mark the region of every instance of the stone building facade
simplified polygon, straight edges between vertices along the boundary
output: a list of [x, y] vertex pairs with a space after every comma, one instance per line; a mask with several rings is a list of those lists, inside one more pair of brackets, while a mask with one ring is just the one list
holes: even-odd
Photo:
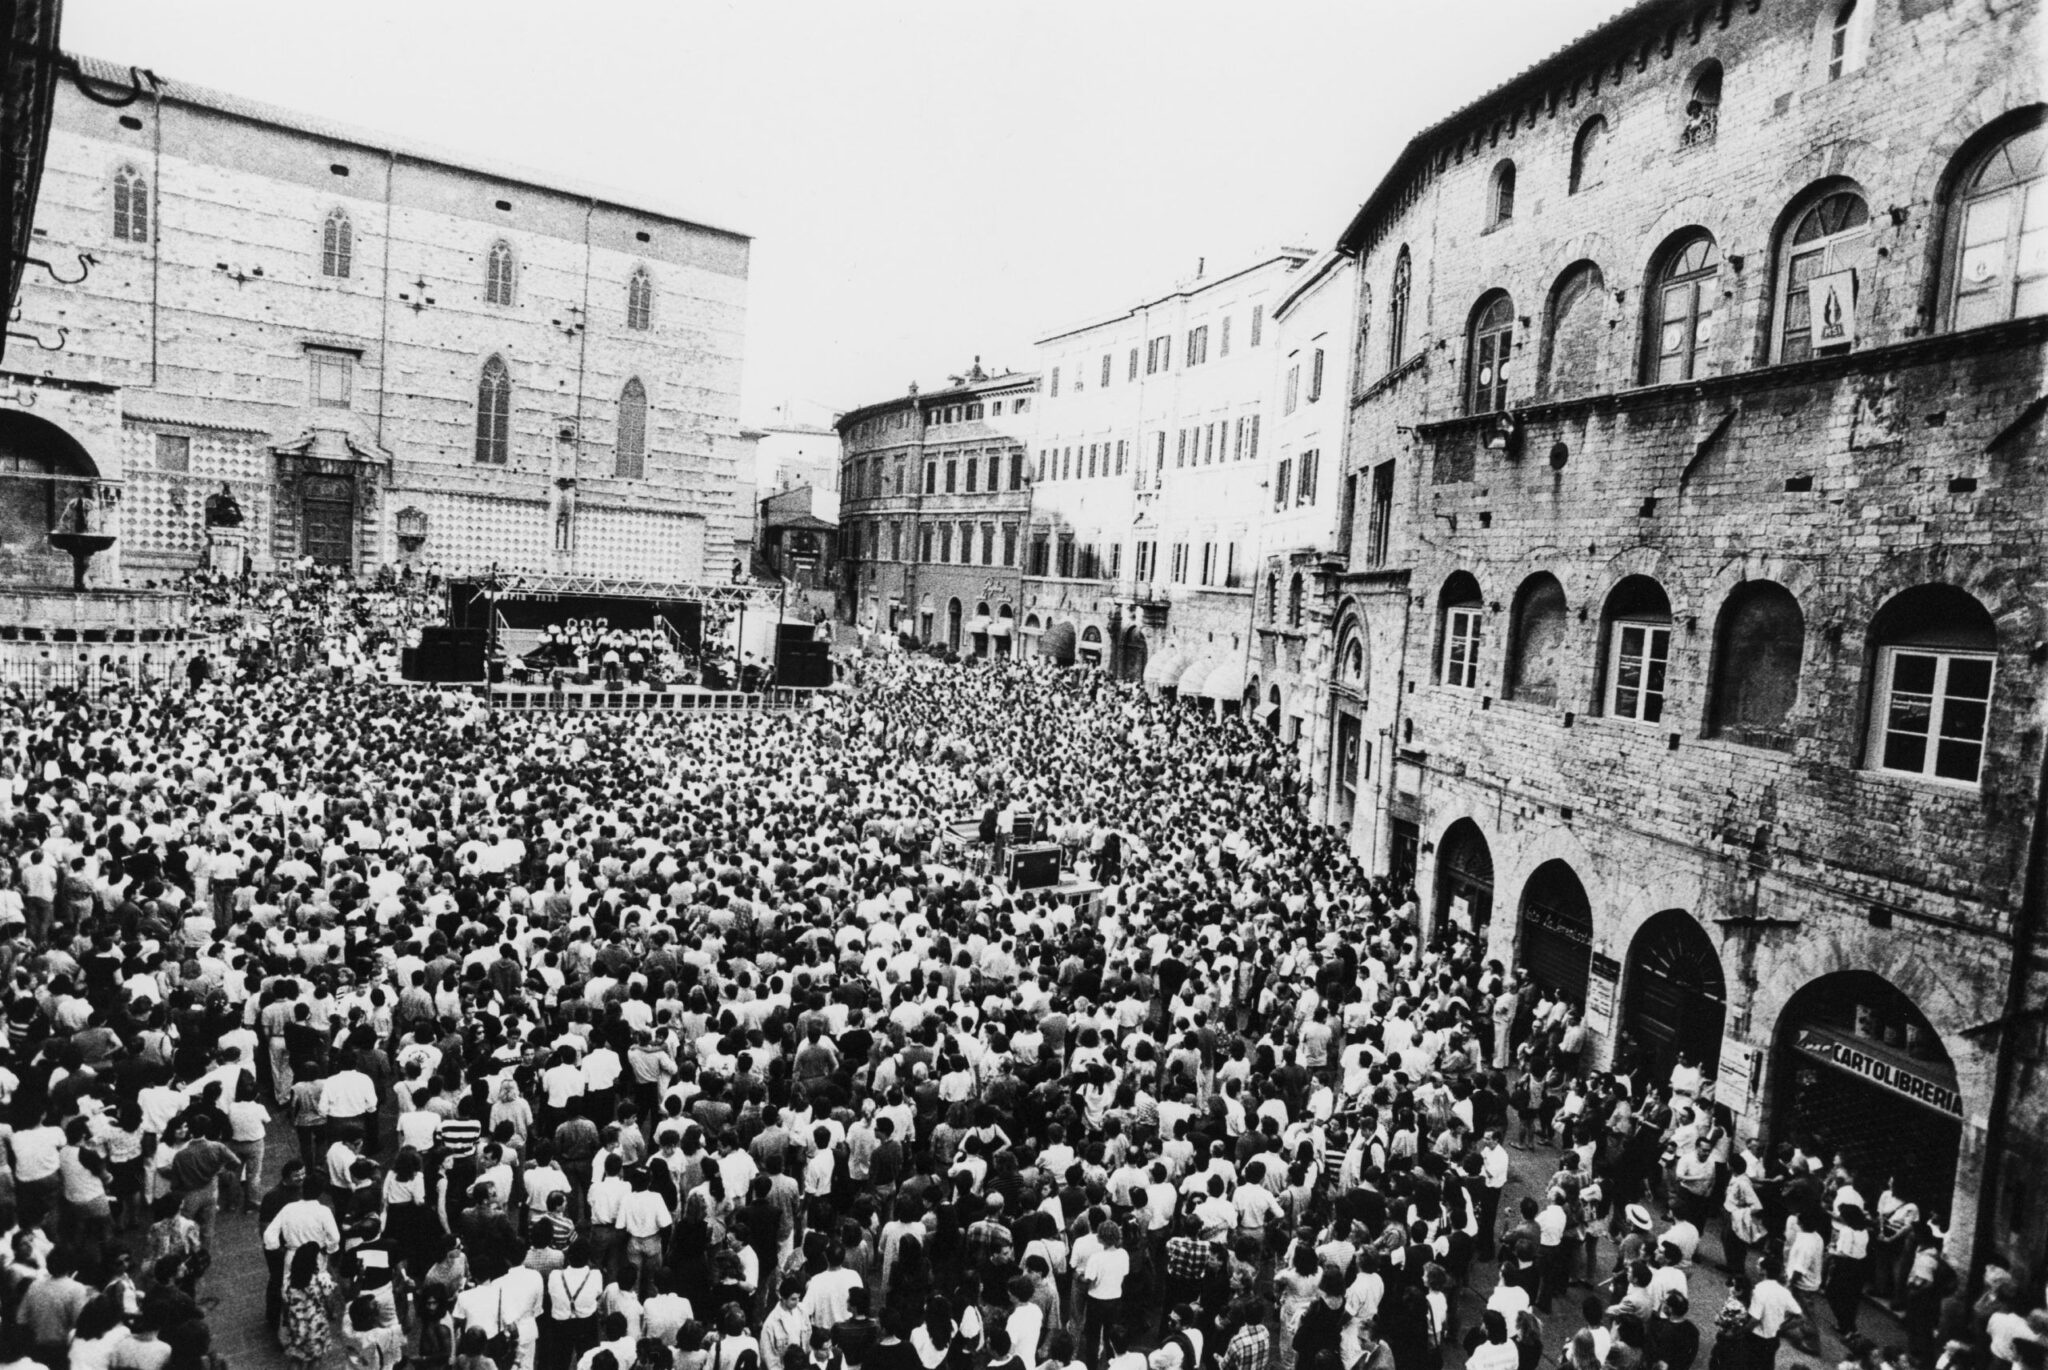
[[[1894, 1171], [1949, 1225], [1951, 1254], [2048, 1258], [2042, 961], [2044, 677], [2048, 670], [2047, 560], [2048, 214], [2038, 2], [1986, 9], [1908, 0], [1652, 0], [1416, 136], [1341, 239], [1357, 264], [1356, 375], [1346, 462], [1375, 535], [1353, 543], [1328, 632], [1337, 657], [1359, 646], [1348, 694], [1374, 710], [1378, 773], [1363, 775], [1353, 831], [1415, 881], [1431, 925], [1463, 925], [1584, 1011], [1597, 1061], [1694, 1058], [1744, 1131], [1841, 1152], [1875, 1184]], [[1323, 774], [1339, 768], [1335, 728], [1316, 740]]]
[[[1374, 698], [1359, 689], [1362, 654], [1348, 643], [1353, 669], [1340, 673], [1337, 645], [1327, 630], [1334, 619], [1336, 575], [1346, 567], [1352, 541], [1358, 534], [1358, 475], [1343, 468], [1353, 362], [1355, 262], [1332, 248], [1303, 264], [1275, 303], [1271, 391], [1272, 430], [1257, 502], [1259, 549], [1253, 623], [1253, 662], [1248, 694], [1261, 721], [1290, 742], [1311, 786], [1311, 803], [1320, 818], [1348, 826], [1359, 810], [1358, 781], [1373, 772]], [[1315, 772], [1316, 740], [1327, 734], [1338, 757], [1330, 761], [1327, 782]]]
[[1279, 358], [1272, 312], [1311, 254], [1289, 248], [1235, 272], [1198, 279], [1128, 310], [1047, 336], [1037, 344], [1046, 397], [1033, 444], [1034, 487], [1024, 626], [1044, 655], [1063, 663], [1079, 661], [1194, 698], [1237, 709], [1246, 700], [1253, 671], [1252, 613], [1263, 505], [1271, 502], [1270, 415]]
[[[106, 387], [118, 397], [119, 424], [89, 452], [97, 476], [118, 492], [113, 555], [130, 581], [196, 566], [207, 553], [205, 502], [225, 489], [241, 508], [250, 562], [259, 568], [303, 558], [361, 569], [392, 562], [470, 571], [487, 566], [686, 581], [724, 574], [751, 482], [719, 439], [736, 431], [749, 239], [626, 196], [420, 147], [179, 83], [165, 81], [125, 107], [106, 107], [68, 84], [59, 90], [34, 243], [67, 274], [81, 252], [96, 260], [82, 282], [33, 273], [21, 294], [22, 327], [64, 344], [55, 352], [20, 346], [9, 357], [20, 389], [41, 380]], [[82, 59], [100, 89], [126, 88], [131, 73]], [[52, 462], [27, 438], [9, 448], [20, 463]]]
[[921, 643], [946, 645], [962, 655], [1004, 657], [1018, 653], [1024, 531], [1033, 497], [1026, 467], [1026, 437], [1034, 422], [1039, 378], [1033, 373], [984, 374], [978, 362], [968, 373], [933, 391], [917, 391], [850, 411], [835, 422], [842, 448], [840, 479], [841, 620], [877, 631], [910, 635]]

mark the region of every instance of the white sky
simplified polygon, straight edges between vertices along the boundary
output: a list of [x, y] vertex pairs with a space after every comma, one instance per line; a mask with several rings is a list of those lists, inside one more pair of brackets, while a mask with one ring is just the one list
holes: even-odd
[[363, 126], [634, 190], [754, 237], [742, 407], [748, 421], [815, 421], [964, 369], [978, 353], [989, 367], [1030, 367], [1035, 337], [1167, 289], [1205, 257], [1213, 273], [1285, 244], [1330, 245], [1409, 136], [1625, 8], [1626, 0], [1352, 0], [1348, 3], [1222, 3], [1218, 0], [1056, 0], [1006, 4], [959, 0], [587, 0], [358, 0], [338, 7], [263, 0], [66, 0], [62, 38], [67, 48]]

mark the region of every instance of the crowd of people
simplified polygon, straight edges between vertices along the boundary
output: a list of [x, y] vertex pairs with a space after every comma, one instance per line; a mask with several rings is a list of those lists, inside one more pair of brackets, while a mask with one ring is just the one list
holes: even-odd
[[207, 678], [218, 670], [230, 679], [317, 669], [366, 680], [396, 678], [400, 650], [418, 643], [421, 628], [446, 621], [449, 606], [447, 584], [437, 573], [386, 568], [370, 578], [354, 578], [338, 568], [305, 559], [275, 572], [234, 576], [203, 570], [188, 573], [178, 584], [189, 600], [194, 633], [214, 645], [214, 652], [192, 657], [205, 663], [196, 676], [187, 671], [187, 679]]
[[[342, 581], [306, 581], [270, 605], [271, 644], [211, 679], [0, 706], [0, 934], [7, 1164], [0, 1168], [0, 1370], [206, 1370], [213, 1235], [249, 1224], [269, 1261], [267, 1317], [295, 1370], [342, 1358], [371, 1370], [1420, 1370], [1597, 1370], [1776, 1370], [1829, 1350], [1863, 1365], [2035, 1370], [2048, 1332], [2037, 1274], [1959, 1279], [1930, 1202], [1839, 1166], [1807, 1138], [1764, 1151], [1737, 1135], [1697, 1069], [1593, 1071], [1576, 1011], [1453, 930], [1423, 937], [1413, 890], [1362, 865], [1311, 813], [1295, 765], [1267, 732], [1090, 672], [894, 655], [863, 661], [853, 688], [781, 715], [487, 714], [474, 698], [325, 670], [325, 651], [388, 612]], [[1017, 890], [955, 831], [1019, 811], [1039, 816], [1092, 865], [1088, 888]], [[1712, 1257], [1731, 1291], [1711, 1322], [1693, 1307]]]

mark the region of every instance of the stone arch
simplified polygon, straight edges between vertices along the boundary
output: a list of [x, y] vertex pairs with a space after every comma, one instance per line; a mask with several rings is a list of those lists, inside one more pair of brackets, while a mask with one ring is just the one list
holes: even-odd
[[1960, 225], [1951, 217], [1960, 182], [2001, 142], [2048, 117], [2048, 106], [2036, 97], [2003, 110], [1958, 138], [1949, 159], [1935, 169], [1932, 183], [1916, 177], [1914, 188], [1929, 184], [1929, 207], [1922, 225], [1924, 240], [1913, 264], [1920, 274], [1917, 293], [1918, 317], [1923, 326], [1948, 331], [1953, 321], [1945, 305], [1951, 304]]
[[[1975, 975], [1959, 974], [1954, 939], [1932, 928], [1923, 936], [1875, 939], [1866, 936], [1816, 937], [1805, 930], [1772, 946], [1769, 987], [1752, 1015], [1751, 1040], [1766, 1048], [1761, 1102], [1768, 1099], [1769, 1141], [1788, 1140], [1800, 1130], [1799, 1096], [1816, 1087], [1855, 1085], [1886, 1120], [1880, 1136], [1863, 1138], [1865, 1154], [1851, 1157], [1851, 1164], [1866, 1167], [1897, 1154], [1916, 1159], [1930, 1153], [1955, 1158], [1963, 1148], [1963, 1134], [1987, 1124], [1995, 1070], [1994, 1039], [1964, 1035], [1981, 1012], [1962, 1000]], [[1919, 1052], [1872, 1046], [1869, 1055], [1917, 1056], [1937, 1068], [1926, 1074], [1953, 1072], [1952, 1123], [1947, 1146], [1922, 1146], [1937, 1119], [1907, 1100], [1868, 1084], [1869, 1071], [1846, 1073], [1816, 1057], [1825, 1057], [1829, 1034], [1857, 1048], [1855, 1002], [1868, 988], [1868, 1001], [1903, 1003], [1929, 1038]], [[1922, 1193], [1923, 1207], [1950, 1212], [1949, 1253], [1971, 1249], [1977, 1205], [1976, 1174], [1972, 1166], [1956, 1165], [1949, 1193]], [[1850, 1022], [1830, 1024], [1828, 1008], [1846, 1008]], [[1814, 1026], [1821, 1028], [1818, 1042], [1799, 1040]], [[1839, 1144], [1848, 1138], [1822, 1137], [1823, 1144]]]
[[1668, 1078], [1673, 1067], [1686, 1059], [1710, 1078], [1716, 1074], [1729, 1013], [1728, 979], [1720, 942], [1693, 910], [1672, 905], [1651, 915], [1625, 943], [1616, 945], [1622, 973], [1616, 992], [1615, 1040], [1618, 1046], [1631, 1039], [1658, 1079]]
[[0, 449], [12, 456], [30, 457], [46, 462], [55, 474], [82, 480], [100, 480], [103, 475], [100, 465], [79, 439], [58, 424], [28, 412], [6, 408], [0, 411]]
[[1498, 583], [1510, 594], [1532, 575], [1541, 572], [1550, 574], [1559, 581], [1571, 603], [1577, 604], [1585, 601], [1589, 594], [1587, 573], [1582, 558], [1573, 557], [1564, 549], [1554, 544], [1546, 544], [1528, 550], [1513, 559], [1496, 563], [1494, 569]]
[[[1461, 794], [1455, 801], [1431, 812], [1428, 825], [1421, 829], [1416, 870], [1411, 881], [1418, 894], [1425, 895], [1420, 906], [1428, 934], [1436, 931], [1436, 906], [1434, 894], [1438, 884], [1438, 863], [1446, 837], [1462, 822], [1470, 822], [1485, 840], [1492, 855], [1495, 891], [1505, 889], [1506, 850], [1503, 833], [1495, 826], [1493, 811], [1469, 796]], [[1502, 936], [1502, 918], [1493, 918], [1486, 939], [1489, 956]], [[1511, 946], [1512, 931], [1509, 927], [1507, 934]]]
[[[1337, 647], [1332, 659], [1331, 685], [1336, 689], [1363, 699], [1369, 694], [1373, 675], [1371, 637], [1363, 614], [1347, 611], [1338, 617], [1333, 639]], [[1359, 665], [1355, 682], [1349, 667], [1349, 658], [1355, 647], [1358, 654]]]
[[1661, 549], [1638, 544], [1610, 558], [1591, 579], [1586, 600], [1590, 612], [1595, 613], [1619, 584], [1630, 576], [1645, 576], [1658, 582], [1669, 600], [1674, 623], [1699, 614], [1699, 601], [1695, 589], [1683, 579], [1673, 558]]
[[1880, 565], [1849, 581], [1845, 597], [1838, 607], [1840, 628], [1844, 647], [1862, 650], [1866, 631], [1884, 603], [1902, 592], [1924, 584], [1946, 584], [1969, 594], [1981, 602], [1997, 626], [2001, 644], [2027, 644], [2048, 638], [2048, 602], [2037, 602], [2027, 585], [1994, 552], [1945, 545], [1901, 550], [1886, 556]]
[[1684, 196], [1661, 208], [1642, 233], [1632, 240], [1627, 265], [1631, 301], [1636, 299], [1634, 292], [1646, 281], [1657, 256], [1675, 235], [1689, 229], [1699, 229], [1711, 234], [1724, 255], [1744, 250], [1734, 245], [1744, 229], [1744, 222], [1735, 214], [1725, 197], [1718, 198], [1707, 194], [1693, 194]]

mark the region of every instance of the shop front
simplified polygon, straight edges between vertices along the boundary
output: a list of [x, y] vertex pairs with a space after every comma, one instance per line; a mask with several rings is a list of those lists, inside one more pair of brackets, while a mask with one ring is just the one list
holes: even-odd
[[1590, 978], [1593, 925], [1589, 898], [1579, 877], [1566, 862], [1554, 859], [1537, 868], [1525, 886], [1521, 908], [1518, 962], [1538, 987], [1584, 1007]]
[[1436, 857], [1435, 927], [1451, 926], [1470, 933], [1484, 945], [1493, 903], [1494, 866], [1490, 846], [1475, 822], [1469, 819], [1459, 819], [1445, 832]]
[[1920, 1010], [1885, 979], [1869, 972], [1849, 971], [1820, 977], [1794, 995], [1781, 1018], [1777, 1043], [1775, 1104], [1770, 1113], [1774, 1138], [1813, 1147], [1830, 1160], [1838, 1156], [1876, 1191], [1890, 1178], [1927, 1211], [1946, 1212], [1952, 1199], [1962, 1138], [1963, 1109], [1955, 1067]]

